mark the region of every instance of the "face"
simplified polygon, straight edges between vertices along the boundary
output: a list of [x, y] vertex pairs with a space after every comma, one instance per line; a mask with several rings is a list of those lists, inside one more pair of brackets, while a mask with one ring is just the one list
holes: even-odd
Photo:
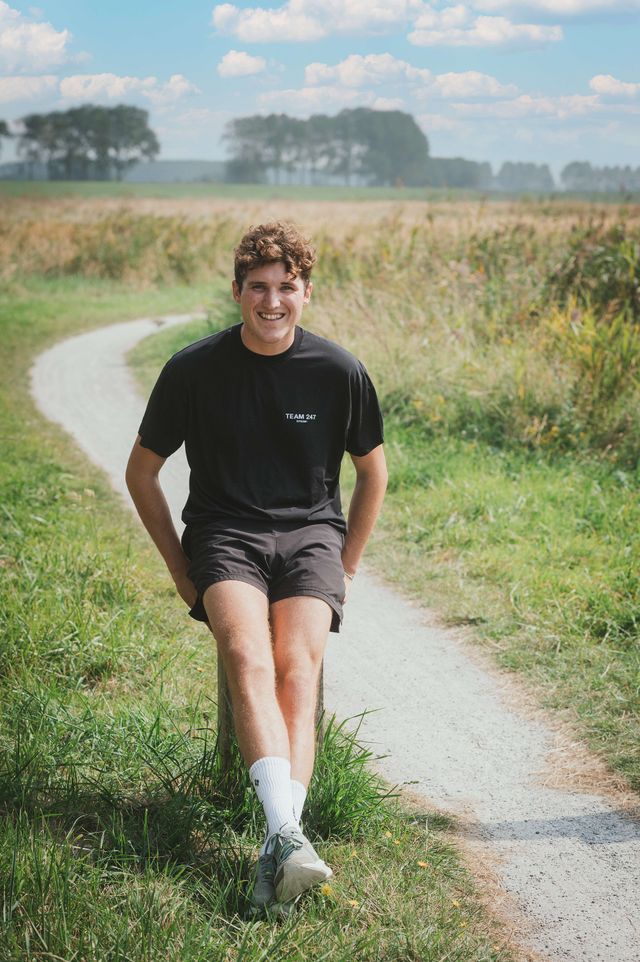
[[249, 271], [240, 290], [237, 283], [233, 281], [233, 297], [240, 304], [243, 322], [241, 334], [245, 346], [256, 353], [272, 355], [284, 352], [294, 341], [296, 324], [300, 321], [304, 305], [308, 303], [311, 295], [312, 283], [307, 284], [306, 290], [303, 279], [288, 274], [284, 264], [277, 261]]

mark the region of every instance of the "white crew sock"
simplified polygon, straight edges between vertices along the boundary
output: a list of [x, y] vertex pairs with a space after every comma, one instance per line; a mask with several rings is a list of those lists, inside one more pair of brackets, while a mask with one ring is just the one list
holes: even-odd
[[267, 838], [279, 830], [285, 825], [291, 825], [299, 827], [294, 812], [289, 760], [284, 758], [272, 756], [266, 756], [254, 762], [249, 769], [249, 777], [264, 810], [267, 823]]
[[291, 785], [293, 801], [293, 810], [296, 821], [300, 822], [307, 795], [307, 791], [304, 785], [299, 781], [292, 779], [291, 781]]

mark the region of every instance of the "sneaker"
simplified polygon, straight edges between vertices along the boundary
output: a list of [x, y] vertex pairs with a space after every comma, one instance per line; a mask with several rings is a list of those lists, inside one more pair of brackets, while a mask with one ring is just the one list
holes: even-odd
[[333, 872], [318, 855], [311, 844], [297, 827], [284, 826], [280, 832], [273, 834], [267, 844], [267, 851], [274, 857], [276, 869], [274, 881], [277, 903], [284, 904], [291, 902], [307, 889], [330, 878]]
[[250, 897], [251, 903], [256, 910], [261, 911], [268, 907], [272, 903], [276, 901], [275, 886], [274, 882], [276, 866], [276, 861], [272, 853], [266, 853], [259, 856], [255, 869], [254, 881]]
[[273, 916], [285, 918], [293, 913], [297, 899], [293, 899], [284, 903], [279, 903], [276, 898], [274, 879], [276, 867], [276, 863], [274, 855], [270, 853], [266, 853], [259, 856], [255, 869], [254, 880], [250, 896], [251, 906], [250, 917], [264, 917]]

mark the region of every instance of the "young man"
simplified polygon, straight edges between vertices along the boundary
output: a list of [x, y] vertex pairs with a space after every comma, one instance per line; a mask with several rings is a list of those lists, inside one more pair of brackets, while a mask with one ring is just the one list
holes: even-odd
[[[299, 828], [314, 761], [314, 721], [319, 673], [329, 630], [338, 632], [348, 590], [381, 506], [387, 481], [381, 415], [373, 385], [362, 363], [341, 347], [298, 326], [311, 294], [315, 250], [290, 224], [272, 223], [250, 229], [235, 251], [234, 299], [240, 305], [242, 322], [190, 345], [168, 360], [154, 388], [127, 466], [126, 482], [139, 514], [161, 554], [192, 617], [209, 623], [228, 679], [238, 744], [267, 819], [266, 838], [259, 857], [252, 899], [258, 910], [292, 903], [302, 891], [332, 875]], [[187, 527], [180, 542], [157, 477], [164, 462], [184, 441], [190, 469], [189, 495], [182, 516]], [[345, 449], [353, 460], [357, 478], [346, 525], [340, 506], [339, 471]]]

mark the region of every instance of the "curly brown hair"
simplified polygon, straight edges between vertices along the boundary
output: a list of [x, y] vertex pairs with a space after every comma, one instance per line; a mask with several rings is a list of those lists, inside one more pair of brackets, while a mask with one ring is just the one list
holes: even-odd
[[316, 250], [292, 223], [273, 222], [252, 227], [242, 238], [234, 253], [234, 274], [236, 282], [241, 290], [248, 271], [278, 261], [283, 262], [288, 273], [301, 277], [306, 288], [309, 282], [311, 272], [316, 261]]

